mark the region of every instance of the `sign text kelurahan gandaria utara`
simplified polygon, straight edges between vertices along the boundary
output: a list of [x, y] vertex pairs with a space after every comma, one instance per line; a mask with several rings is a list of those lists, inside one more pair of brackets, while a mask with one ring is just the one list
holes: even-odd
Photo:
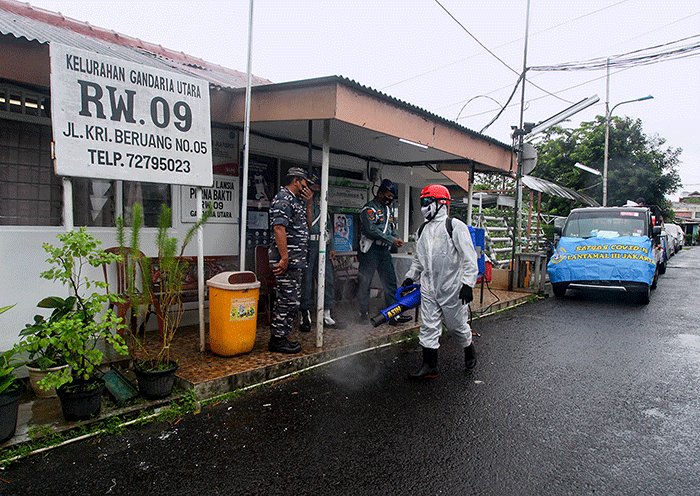
[[51, 110], [56, 162], [55, 167], [59, 175], [211, 187], [213, 179], [209, 91], [207, 82], [188, 76], [57, 44], [51, 44]]

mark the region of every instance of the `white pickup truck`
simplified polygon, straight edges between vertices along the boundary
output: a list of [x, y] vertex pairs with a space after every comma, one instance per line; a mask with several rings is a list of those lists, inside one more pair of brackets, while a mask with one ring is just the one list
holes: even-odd
[[572, 210], [563, 228], [555, 227], [555, 233], [561, 236], [547, 268], [555, 296], [564, 296], [568, 288], [616, 291], [628, 293], [641, 303], [646, 305], [650, 300], [650, 290], [656, 287], [663, 257], [663, 247], [660, 242], [662, 227], [653, 225], [651, 211], [645, 207], [591, 207]]

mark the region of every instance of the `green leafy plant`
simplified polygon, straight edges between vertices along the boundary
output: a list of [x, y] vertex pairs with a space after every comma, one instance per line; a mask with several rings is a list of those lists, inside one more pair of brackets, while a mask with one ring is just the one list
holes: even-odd
[[21, 383], [14, 374], [15, 369], [16, 369], [24, 364], [15, 359], [15, 349], [10, 349], [0, 355], [0, 394], [7, 392], [13, 391], [21, 387]]
[[[182, 258], [186, 247], [199, 229], [213, 216], [213, 209], [210, 205], [203, 215], [187, 232], [178, 250], [178, 238], [168, 236], [171, 224], [171, 210], [162, 204], [159, 217], [156, 241], [158, 256], [156, 260], [146, 259], [140, 250], [140, 232], [143, 225], [143, 211], [141, 205], [135, 204], [132, 213], [132, 223], [128, 254], [131, 259], [127, 266], [127, 287], [129, 291], [128, 297], [132, 305], [132, 311], [144, 312], [154, 290], [154, 285], [158, 287], [160, 315], [156, 315], [162, 323], [160, 346], [155, 349], [147, 347], [142, 339], [132, 333], [129, 334], [129, 345], [132, 349], [132, 355], [139, 358], [139, 367], [144, 370], [163, 370], [171, 367], [170, 347], [183, 316], [182, 287], [188, 267], [187, 261]], [[125, 221], [120, 217], [117, 221], [117, 238], [120, 245], [125, 247]], [[152, 274], [153, 280], [143, 276], [141, 281], [136, 281], [137, 274], [136, 268], [141, 267], [140, 274], [151, 274], [151, 270], [145, 268], [151, 266], [151, 262], [157, 262], [157, 270]]]
[[28, 366], [34, 367], [44, 371], [48, 368], [66, 364], [57, 343], [59, 338], [55, 333], [56, 328], [52, 325], [71, 313], [75, 307], [77, 299], [73, 296], [64, 298], [53, 296], [45, 298], [38, 303], [37, 308], [54, 308], [48, 319], [41, 315], [35, 315], [33, 324], [26, 324], [25, 328], [18, 333], [21, 339], [17, 346], [17, 352], [26, 352], [28, 356]]
[[[15, 377], [14, 372], [16, 368], [17, 368], [24, 364], [19, 362], [15, 358], [16, 350], [14, 348], [5, 352], [0, 355], [0, 394], [15, 390], [21, 386], [21, 382]], [[16, 305], [10, 305], [0, 308], [0, 314], [4, 313]]]
[[196, 396], [192, 390], [187, 390], [175, 400], [169, 403], [167, 407], [161, 410], [158, 414], [158, 420], [165, 422], [172, 423], [188, 414], [200, 411], [201, 405]]
[[43, 247], [50, 257], [46, 261], [53, 267], [40, 274], [42, 278], [59, 282], [69, 287], [74, 296], [74, 301], [54, 298], [57, 314], [52, 316], [43, 326], [45, 335], [39, 338], [38, 345], [52, 345], [70, 367], [58, 372], [51, 372], [40, 383], [41, 388], [59, 387], [77, 380], [88, 381], [101, 364], [104, 354], [97, 346], [98, 342], [101, 338], [121, 354], [127, 354], [128, 350], [122, 337], [111, 331], [123, 329], [122, 319], [117, 317], [111, 309], [105, 309], [111, 298], [107, 292], [105, 282], [91, 279], [86, 273], [90, 267], [96, 268], [119, 260], [119, 255], [107, 253], [100, 248], [101, 241], [96, 239], [83, 228], [56, 236], [60, 242], [57, 247], [45, 242]]

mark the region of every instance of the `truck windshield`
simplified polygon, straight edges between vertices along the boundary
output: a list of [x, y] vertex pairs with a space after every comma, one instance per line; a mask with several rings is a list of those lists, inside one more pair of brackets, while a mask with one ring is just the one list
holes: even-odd
[[624, 236], [641, 236], [646, 235], [646, 216], [643, 212], [635, 211], [614, 210], [610, 211], [572, 212], [564, 229], [562, 235], [566, 237], [582, 238], [597, 237], [610, 238]]

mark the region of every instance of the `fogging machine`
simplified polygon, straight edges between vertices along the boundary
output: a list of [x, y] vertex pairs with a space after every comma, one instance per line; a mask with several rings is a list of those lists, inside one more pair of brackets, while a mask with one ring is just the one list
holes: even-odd
[[396, 301], [398, 302], [380, 311], [381, 312], [371, 319], [371, 323], [376, 327], [391, 320], [405, 311], [417, 307], [420, 303], [420, 283], [398, 288], [395, 295]]

